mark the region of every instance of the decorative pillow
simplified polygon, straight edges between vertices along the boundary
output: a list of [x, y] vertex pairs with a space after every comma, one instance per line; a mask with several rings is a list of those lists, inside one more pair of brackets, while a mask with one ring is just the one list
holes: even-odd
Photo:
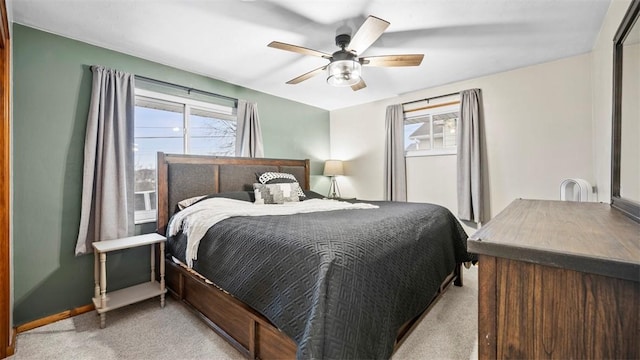
[[254, 204], [282, 204], [286, 202], [299, 202], [299, 197], [298, 192], [300, 188], [299, 184], [297, 182], [293, 183], [288, 183], [266, 184], [255, 183], [254, 185], [255, 200]]
[[198, 196], [185, 199], [177, 203], [178, 210], [182, 210], [200, 200], [204, 198], [207, 195], [202, 195], [204, 196]]
[[254, 202], [254, 191], [235, 191], [233, 192], [215, 193], [204, 196], [198, 196], [182, 200], [177, 205], [176, 211], [179, 211], [194, 204], [199, 201], [204, 199], [215, 198], [225, 198], [237, 200], [250, 202]]
[[[270, 172], [265, 172], [258, 176], [258, 181], [263, 184], [267, 184], [290, 183], [298, 183], [299, 184], [296, 178], [293, 174], [288, 173]], [[298, 192], [299, 200], [304, 200], [306, 196], [302, 189], [298, 186], [299, 191]]]

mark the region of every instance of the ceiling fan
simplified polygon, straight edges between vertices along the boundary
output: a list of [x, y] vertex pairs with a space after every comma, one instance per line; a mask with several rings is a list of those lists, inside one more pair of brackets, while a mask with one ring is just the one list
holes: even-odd
[[366, 84], [362, 77], [362, 66], [392, 67], [409, 66], [419, 66], [423, 60], [424, 54], [385, 55], [365, 57], [359, 56], [380, 37], [390, 24], [384, 20], [370, 15], [352, 37], [348, 34], [341, 34], [336, 36], [336, 44], [341, 49], [331, 54], [295, 45], [274, 41], [268, 44], [269, 47], [306, 55], [321, 57], [331, 61], [327, 65], [317, 68], [288, 81], [287, 84], [297, 84], [314, 76], [326, 70], [328, 74], [327, 81], [332, 86], [350, 86], [355, 91], [365, 88]]

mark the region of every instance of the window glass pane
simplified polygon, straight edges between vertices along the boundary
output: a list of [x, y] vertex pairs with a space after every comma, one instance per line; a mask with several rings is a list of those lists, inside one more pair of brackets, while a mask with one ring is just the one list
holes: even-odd
[[134, 138], [141, 138], [168, 137], [182, 138], [183, 134], [183, 119], [182, 110], [179, 112], [147, 108], [137, 105], [135, 108], [135, 115]]
[[435, 120], [433, 122], [433, 148], [434, 148], [438, 149], [443, 147], [444, 126], [444, 122]]
[[143, 193], [136, 193], [134, 196], [134, 205], [135, 211], [140, 211], [145, 210], [145, 206], [144, 195]]
[[157, 205], [156, 204], [157, 201], [156, 196], [156, 192], [154, 191], [149, 193], [150, 201], [150, 206], [152, 210], [155, 210]]
[[183, 153], [183, 147], [184, 140], [181, 138], [153, 138], [149, 139], [139, 138], [134, 141], [136, 141], [134, 150], [135, 152], [135, 164], [136, 168], [155, 168], [157, 160], [157, 152], [162, 151], [166, 153], [179, 154]]
[[[182, 153], [184, 148], [182, 106], [176, 104], [145, 100], [146, 101], [136, 101], [134, 135], [134, 162], [135, 179], [134, 192], [155, 191], [155, 171], [157, 159], [157, 151], [163, 151], [169, 153]], [[141, 105], [154, 107], [149, 108]]]
[[405, 112], [404, 127], [405, 156], [418, 156], [447, 155], [456, 153], [456, 140], [457, 124], [459, 116], [459, 107], [456, 103], [450, 105], [442, 106], [436, 105], [419, 108]]
[[[201, 105], [187, 99], [148, 92], [136, 96], [134, 133], [135, 173], [135, 219], [137, 223], [155, 220], [156, 198], [156, 172], [157, 152], [161, 151], [166, 153], [181, 154], [187, 151], [194, 154], [221, 155], [233, 156], [235, 152], [236, 119], [233, 108], [215, 105], [209, 108], [207, 104]], [[186, 119], [184, 114], [185, 109], [191, 109]]]
[[456, 142], [457, 122], [458, 118], [454, 118], [446, 120], [445, 125], [443, 144], [443, 148], [454, 148], [457, 146]]
[[404, 124], [404, 139], [405, 151], [422, 150], [426, 150], [431, 149], [430, 131], [431, 133], [429, 117], [421, 117], [416, 119], [407, 119]]
[[201, 110], [196, 110], [191, 112], [190, 118], [189, 141], [189, 152], [192, 154], [211, 155], [226, 156], [232, 156], [235, 154], [236, 122], [231, 120], [221, 119], [216, 116], [215, 113], [206, 113]]
[[[183, 153], [183, 116], [180, 108], [168, 103], [166, 109], [153, 108], [147, 108], [139, 105], [135, 107], [134, 146], [136, 161], [136, 166], [141, 166], [144, 168], [155, 168], [156, 158], [156, 151], [161, 150], [174, 153]], [[150, 104], [146, 101], [145, 105]]]
[[456, 148], [456, 141], [457, 119], [460, 113], [456, 112], [450, 112], [434, 115], [433, 114], [434, 149]]

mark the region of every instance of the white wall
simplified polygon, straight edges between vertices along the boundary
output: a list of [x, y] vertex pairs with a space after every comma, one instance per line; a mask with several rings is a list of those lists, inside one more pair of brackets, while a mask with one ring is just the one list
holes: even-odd
[[[623, 62], [622, 107], [621, 112], [622, 120], [621, 153], [620, 196], [640, 202], [640, 104], [640, 42], [632, 45], [625, 45], [623, 52]], [[635, 25], [635, 29], [640, 28], [640, 23]]]
[[593, 140], [593, 156], [595, 175], [598, 188], [598, 201], [610, 203], [611, 181], [611, 137], [612, 105], [613, 37], [631, 1], [627, 0], [615, 0], [612, 1], [591, 54], [592, 94]]
[[397, 99], [389, 99], [382, 101], [330, 112], [330, 140], [331, 158], [345, 161], [345, 176], [338, 178], [339, 185], [343, 197], [357, 197], [361, 199], [376, 200], [383, 200], [383, 176], [385, 136], [384, 130], [385, 126], [385, 113], [387, 105], [401, 101]]
[[[488, 185], [489, 215], [493, 217], [516, 198], [559, 199], [559, 185], [563, 179], [571, 177], [583, 178], [595, 184], [595, 175], [592, 156], [591, 61], [590, 53], [578, 56], [406, 94], [399, 97], [331, 112], [331, 152], [333, 158], [347, 160], [347, 176], [340, 179], [344, 196], [356, 196], [363, 199], [383, 199], [384, 118], [386, 105], [436, 96], [471, 88], [482, 88], [484, 102]], [[407, 163], [409, 201], [439, 203], [456, 213], [455, 174], [455, 156], [410, 158]]]

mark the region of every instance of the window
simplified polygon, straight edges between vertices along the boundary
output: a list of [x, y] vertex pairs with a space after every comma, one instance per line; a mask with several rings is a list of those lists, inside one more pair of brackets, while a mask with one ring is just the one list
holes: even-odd
[[134, 135], [135, 179], [135, 223], [151, 222], [156, 220], [156, 172], [157, 152], [226, 156], [234, 156], [236, 135], [236, 109], [226, 106], [148, 91], [136, 88], [135, 125]]
[[405, 156], [409, 157], [414, 156], [424, 156], [437, 155], [456, 154], [457, 149], [456, 144], [457, 125], [459, 117], [459, 104], [457, 101], [439, 105], [428, 106], [413, 110], [405, 111], [404, 128], [404, 140]]

